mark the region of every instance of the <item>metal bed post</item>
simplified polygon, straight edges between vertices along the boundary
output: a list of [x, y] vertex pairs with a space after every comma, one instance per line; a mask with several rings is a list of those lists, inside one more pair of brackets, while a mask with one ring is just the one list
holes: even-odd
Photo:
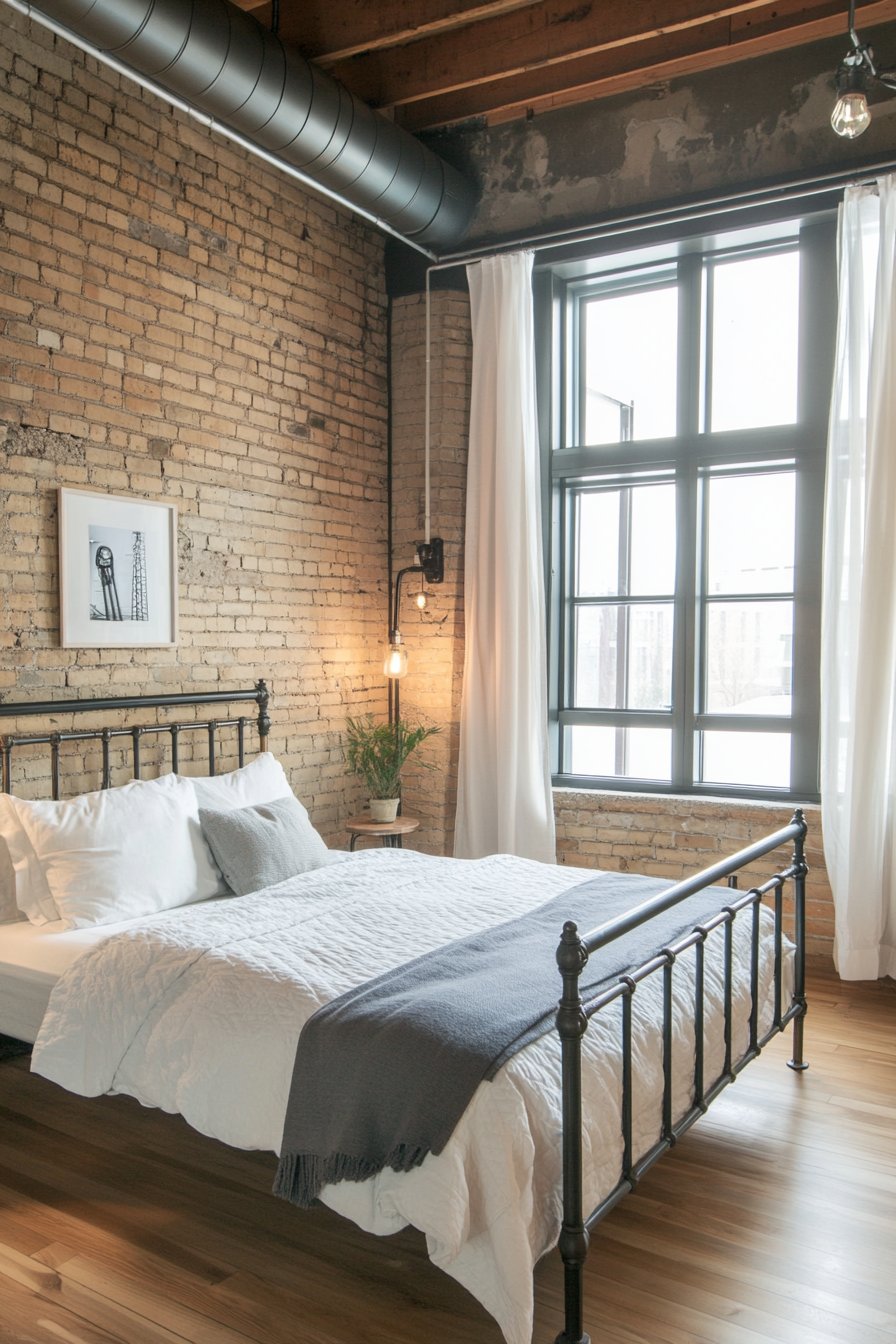
[[809, 1067], [803, 1059], [803, 1043], [804, 1021], [807, 1010], [805, 987], [805, 881], [808, 870], [804, 855], [804, 845], [807, 828], [802, 810], [798, 808], [794, 813], [794, 822], [801, 825], [801, 832], [795, 837], [792, 866], [797, 870], [794, 875], [795, 958], [794, 971], [794, 988], [793, 999], [799, 1010], [793, 1020], [793, 1058], [787, 1063], [794, 1071], [802, 1071]]
[[264, 679], [260, 679], [256, 684], [255, 690], [259, 709], [257, 723], [261, 752], [266, 752], [268, 748], [268, 740], [271, 724], [268, 714], [269, 698], [269, 692]]
[[588, 960], [588, 954], [578, 935], [576, 924], [569, 920], [565, 925], [557, 952], [557, 963], [563, 979], [563, 990], [556, 1017], [556, 1027], [561, 1040], [563, 1131], [562, 1137], [563, 1197], [563, 1222], [558, 1244], [564, 1265], [565, 1303], [565, 1327], [554, 1344], [590, 1344], [589, 1337], [583, 1333], [583, 1271], [590, 1238], [584, 1223], [582, 1179], [582, 1133], [581, 1044], [587, 1025], [579, 990], [579, 977]]

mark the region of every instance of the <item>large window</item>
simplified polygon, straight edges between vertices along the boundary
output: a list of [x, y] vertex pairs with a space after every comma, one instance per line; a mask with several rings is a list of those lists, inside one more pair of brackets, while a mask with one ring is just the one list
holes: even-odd
[[834, 331], [834, 230], [828, 219], [795, 221], [633, 253], [543, 267], [535, 276], [539, 324], [539, 405], [550, 499], [551, 715], [555, 782], [570, 785], [803, 799], [817, 798], [818, 653], [823, 471]]

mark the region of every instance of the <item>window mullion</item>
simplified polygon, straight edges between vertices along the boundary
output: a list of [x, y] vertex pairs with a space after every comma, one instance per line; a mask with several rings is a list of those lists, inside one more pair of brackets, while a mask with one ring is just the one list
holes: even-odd
[[[627, 708], [628, 694], [629, 648], [630, 625], [628, 597], [630, 588], [632, 488], [620, 489], [618, 564], [617, 587], [618, 591], [617, 626], [616, 704], [618, 708]], [[615, 737], [615, 766], [617, 775], [623, 776], [627, 773], [626, 749], [627, 735], [624, 728], [618, 728]]]
[[[562, 630], [558, 674], [561, 691], [558, 704], [561, 710], [570, 707], [574, 702], [574, 682], [576, 619], [576, 605], [574, 600], [576, 588], [576, 576], [575, 572], [579, 498], [578, 492], [566, 488], [562, 493], [562, 503], [560, 509], [562, 532], [560, 541], [561, 613], [561, 623]], [[566, 737], [561, 731], [559, 747], [562, 769], [568, 769]]]
[[713, 261], [705, 265], [705, 292], [701, 315], [703, 327], [701, 382], [702, 396], [699, 411], [699, 420], [698, 431], [709, 435], [712, 431], [712, 418], [713, 340], [714, 305], [713, 300], [715, 269]]
[[[696, 581], [696, 461], [690, 455], [678, 459], [676, 470], [676, 554], [672, 694], [673, 717], [671, 788], [688, 789], [693, 783], [694, 650], [695, 628], [694, 612]], [[678, 395], [678, 436], [694, 436], [699, 432], [702, 271], [702, 257], [688, 254], [679, 260]]]
[[697, 574], [697, 463], [689, 461], [680, 464], [676, 476], [676, 507], [677, 539], [675, 609], [675, 637], [673, 655], [673, 741], [672, 788], [688, 789], [693, 783], [693, 758], [697, 627], [695, 598]]

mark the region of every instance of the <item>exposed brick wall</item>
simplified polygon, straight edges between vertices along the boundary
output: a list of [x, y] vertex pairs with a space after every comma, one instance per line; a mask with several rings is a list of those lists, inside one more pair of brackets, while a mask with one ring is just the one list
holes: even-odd
[[[412, 720], [437, 723], [443, 731], [423, 748], [435, 771], [407, 769], [403, 785], [405, 812], [422, 817], [420, 830], [407, 843], [430, 853], [453, 854], [460, 711], [464, 652], [463, 613], [463, 538], [471, 357], [469, 301], [465, 293], [436, 290], [432, 296], [431, 401], [431, 498], [432, 534], [445, 542], [445, 582], [428, 588], [427, 606], [421, 613], [413, 599], [420, 586], [418, 575], [405, 578], [401, 626], [409, 657], [409, 675], [400, 684], [401, 713]], [[395, 572], [414, 562], [414, 544], [424, 538], [424, 473], [425, 309], [422, 295], [394, 300], [392, 316], [393, 417], [393, 539]]]
[[[344, 776], [337, 737], [347, 712], [386, 708], [378, 651], [386, 618], [385, 509], [385, 302], [381, 236], [5, 8], [0, 36], [0, 480], [3, 510], [0, 538], [0, 691], [5, 699], [227, 688], [267, 678], [274, 694], [274, 746], [323, 831], [344, 844], [340, 823], [358, 806], [360, 784]], [[180, 641], [175, 650], [66, 650], [59, 648], [55, 489], [62, 484], [177, 502], [180, 534]]]
[[[433, 529], [446, 538], [446, 585], [434, 591], [421, 620], [412, 603], [403, 603], [403, 630], [409, 650], [409, 675], [402, 685], [402, 704], [422, 709], [443, 724], [438, 773], [408, 777], [407, 810], [424, 817], [424, 825], [411, 842], [432, 852], [452, 854], [463, 650], [463, 563], [462, 550], [471, 356], [468, 298], [464, 293], [433, 293], [432, 408]], [[773, 804], [622, 793], [596, 793], [557, 789], [554, 794], [558, 861], [568, 865], [657, 874], [675, 882], [789, 822], [793, 810]], [[413, 561], [413, 541], [422, 536], [424, 349], [424, 309], [422, 295], [394, 302], [392, 330], [396, 568]], [[819, 807], [805, 808], [809, 824], [807, 925], [811, 952], [831, 956], [833, 934], [833, 908], [821, 843]], [[761, 881], [784, 862], [778, 853], [749, 872]]]

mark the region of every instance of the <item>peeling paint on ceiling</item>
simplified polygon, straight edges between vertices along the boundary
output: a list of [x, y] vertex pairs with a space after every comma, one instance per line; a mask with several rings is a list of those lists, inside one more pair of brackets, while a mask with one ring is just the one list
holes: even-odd
[[[837, 39], [682, 78], [632, 93], [563, 109], [491, 128], [474, 123], [439, 132], [432, 145], [482, 185], [482, 200], [468, 239], [506, 235], [564, 222], [580, 222], [606, 212], [740, 184], [779, 178], [896, 152], [896, 98], [882, 92], [873, 100], [873, 123], [860, 142], [847, 142], [833, 135], [829, 119], [835, 98], [834, 71], [843, 52]], [[882, 50], [896, 47], [896, 23], [878, 31]]]

